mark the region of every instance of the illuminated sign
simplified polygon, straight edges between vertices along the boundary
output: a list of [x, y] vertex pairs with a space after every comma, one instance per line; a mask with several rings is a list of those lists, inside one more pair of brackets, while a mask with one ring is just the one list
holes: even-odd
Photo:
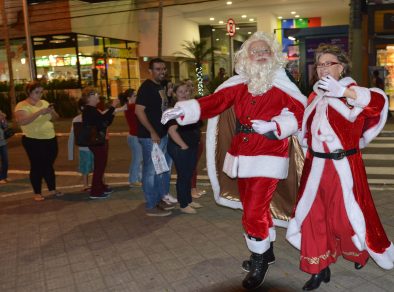
[[111, 58], [135, 58], [137, 57], [137, 53], [136, 48], [107, 48], [107, 56]]

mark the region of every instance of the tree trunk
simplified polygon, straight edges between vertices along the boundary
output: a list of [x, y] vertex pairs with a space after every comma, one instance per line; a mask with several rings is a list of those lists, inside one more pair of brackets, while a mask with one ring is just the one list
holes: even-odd
[[158, 57], [161, 58], [162, 56], [162, 31], [163, 13], [163, 1], [161, 0], [159, 2], [159, 8], [158, 6], [159, 11], [158, 24]]
[[14, 111], [16, 104], [16, 98], [14, 82], [13, 73], [12, 63], [11, 52], [9, 37], [8, 25], [8, 21], [7, 14], [5, 8], [5, 0], [0, 0], [0, 8], [1, 14], [3, 21], [3, 30], [4, 40], [6, 52], [8, 66], [9, 78], [9, 89], [10, 87], [9, 94], [10, 104], [12, 116], [12, 120], [15, 121], [14, 116]]

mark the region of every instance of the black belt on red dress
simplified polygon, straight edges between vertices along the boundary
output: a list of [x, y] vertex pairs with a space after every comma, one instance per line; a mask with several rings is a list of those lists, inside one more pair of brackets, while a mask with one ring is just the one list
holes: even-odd
[[348, 150], [338, 149], [330, 153], [326, 153], [316, 152], [309, 148], [309, 152], [315, 157], [326, 159], [340, 160], [344, 158], [345, 157], [356, 154], [358, 152], [356, 148]]

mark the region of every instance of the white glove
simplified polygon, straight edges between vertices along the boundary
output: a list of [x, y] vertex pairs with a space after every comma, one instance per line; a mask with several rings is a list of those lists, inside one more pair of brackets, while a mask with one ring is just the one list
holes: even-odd
[[252, 128], [254, 129], [256, 133], [263, 135], [267, 133], [278, 129], [275, 122], [269, 122], [262, 120], [251, 120], [252, 124]]
[[185, 114], [182, 108], [176, 107], [175, 108], [171, 108], [164, 111], [162, 115], [161, 122], [163, 125], [167, 123], [169, 120], [178, 118], [179, 117], [184, 115]]
[[343, 97], [346, 89], [346, 87], [342, 85], [336, 80], [332, 77], [328, 75], [328, 76], [323, 77], [322, 79], [318, 81], [318, 88], [322, 89], [326, 91], [326, 95], [332, 97]]

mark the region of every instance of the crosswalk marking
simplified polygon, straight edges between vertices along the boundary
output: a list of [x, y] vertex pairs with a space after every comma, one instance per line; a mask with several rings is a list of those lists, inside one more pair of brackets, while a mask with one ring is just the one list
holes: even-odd
[[366, 165], [366, 169], [368, 180], [368, 182], [371, 186], [371, 190], [379, 186], [394, 186], [394, 133], [385, 131], [381, 136], [375, 138], [372, 143], [368, 145], [365, 151], [368, 153], [363, 153], [363, 158]]

